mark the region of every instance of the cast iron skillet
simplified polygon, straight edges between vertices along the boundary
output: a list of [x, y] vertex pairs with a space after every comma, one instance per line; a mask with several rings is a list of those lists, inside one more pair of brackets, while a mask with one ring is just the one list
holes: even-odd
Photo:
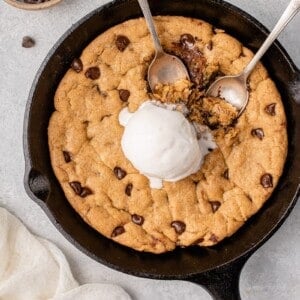
[[[99, 262], [122, 272], [148, 278], [187, 280], [203, 285], [216, 299], [240, 299], [238, 285], [241, 269], [251, 254], [269, 238], [280, 226], [295, 204], [299, 194], [300, 172], [300, 95], [299, 91], [300, 73], [287, 54], [277, 41], [264, 57], [264, 62], [281, 93], [286, 111], [289, 140], [289, 150], [284, 172], [275, 191], [262, 210], [253, 217], [235, 234], [218, 245], [210, 248], [191, 247], [160, 255], [141, 253], [120, 245], [104, 237], [86, 225], [68, 203], [51, 168], [47, 140], [47, 129], [49, 118], [54, 109], [53, 99], [58, 83], [69, 67], [73, 58], [78, 56], [88, 43], [105, 30], [128, 19], [142, 16], [136, 0], [119, 0], [97, 9], [74, 25], [56, 44], [45, 59], [33, 83], [26, 108], [24, 128], [24, 148], [26, 164], [25, 187], [29, 196], [40, 205], [57, 228], [68, 240], [85, 253]], [[204, 0], [200, 1], [190, 0], [149, 1], [154, 15], [181, 15], [203, 19], [227, 31], [255, 51], [266, 37], [267, 31], [259, 22], [241, 10], [220, 0]]]

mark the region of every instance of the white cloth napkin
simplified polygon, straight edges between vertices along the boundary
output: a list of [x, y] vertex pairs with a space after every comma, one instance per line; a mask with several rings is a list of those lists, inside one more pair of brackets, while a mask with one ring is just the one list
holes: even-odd
[[31, 234], [17, 218], [12, 215], [6, 210], [0, 207], [0, 300], [33, 300], [37, 299], [66, 300], [76, 299], [81, 300], [131, 300], [129, 296], [123, 289], [118, 286], [110, 284], [87, 284], [80, 286], [74, 278], [67, 261], [62, 252], [54, 245], [45, 239], [39, 238]]

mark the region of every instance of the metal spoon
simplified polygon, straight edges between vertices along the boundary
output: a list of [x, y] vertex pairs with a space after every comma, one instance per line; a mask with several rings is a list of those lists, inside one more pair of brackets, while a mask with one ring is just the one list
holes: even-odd
[[292, 19], [296, 15], [300, 8], [300, 0], [292, 0], [284, 12], [272, 31], [258, 51], [250, 62], [246, 67], [240, 74], [232, 76], [225, 76], [218, 79], [210, 85], [206, 93], [207, 96], [211, 96], [224, 98], [228, 102], [235, 106], [239, 111], [239, 116], [244, 111], [248, 103], [249, 97], [249, 93], [247, 87], [247, 80], [249, 76], [258, 62], [281, 32]]
[[148, 27], [154, 43], [155, 51], [155, 56], [148, 69], [148, 82], [150, 87], [153, 92], [157, 83], [168, 84], [174, 83], [181, 79], [189, 79], [189, 75], [187, 70], [185, 66], [181, 60], [175, 56], [167, 54], [163, 50], [156, 31], [151, 13], [148, 2], [147, 0], [138, 0], [140, 6], [147, 23]]

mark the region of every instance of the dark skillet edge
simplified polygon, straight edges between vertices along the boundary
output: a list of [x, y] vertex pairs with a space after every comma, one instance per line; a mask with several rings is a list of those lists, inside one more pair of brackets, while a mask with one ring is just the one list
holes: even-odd
[[[164, 275], [160, 276], [156, 274], [137, 272], [125, 269], [100, 258], [87, 250], [82, 246], [69, 234], [65, 230], [56, 220], [44, 201], [36, 197], [32, 192], [28, 184], [29, 177], [32, 169], [32, 161], [30, 153], [30, 147], [28, 144], [28, 129], [32, 100], [34, 96], [36, 86], [45, 67], [63, 40], [73, 32], [73, 30], [82, 24], [94, 14], [115, 5], [129, 2], [125, 0], [114, 1], [94, 10], [76, 23], [60, 38], [49, 52], [38, 71], [33, 82], [28, 99], [25, 111], [24, 123], [23, 142], [25, 162], [25, 172], [24, 183], [27, 194], [38, 204], [39, 204], [51, 221], [57, 228], [68, 240], [85, 254], [99, 262], [113, 269], [129, 274], [141, 277], [146, 277], [154, 279], [167, 279], [188, 280], [205, 286], [218, 299], [239, 299], [237, 294], [238, 290], [238, 279], [243, 266], [252, 253], [269, 239], [278, 229], [288, 216], [295, 205], [300, 194], [299, 185], [293, 199], [284, 213], [274, 227], [254, 246], [230, 261], [226, 262], [215, 269], [209, 269], [203, 273], [192, 273], [188, 276], [184, 275]], [[241, 15], [255, 25], [263, 33], [269, 32], [263, 25], [248, 14], [228, 3], [219, 0], [214, 2], [224, 5], [229, 9]], [[292, 61], [287, 53], [278, 41], [275, 42], [276, 46], [281, 52], [295, 73], [295, 80], [299, 80], [300, 76], [300, 72]], [[225, 280], [229, 281], [228, 290], [225, 286], [220, 286], [224, 291], [220, 296], [220, 289], [216, 289], [213, 285]], [[231, 291], [231, 296], [225, 294]]]

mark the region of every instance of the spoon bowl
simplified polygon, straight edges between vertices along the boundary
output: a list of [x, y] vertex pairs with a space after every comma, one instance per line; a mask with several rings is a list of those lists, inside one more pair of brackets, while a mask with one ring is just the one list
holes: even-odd
[[239, 116], [243, 112], [246, 107], [248, 103], [249, 97], [249, 93], [247, 85], [247, 79], [243, 73], [238, 74], [240, 75], [226, 76], [221, 77], [211, 84], [206, 93], [206, 95], [221, 98], [228, 102], [235, 107], [239, 112]]
[[167, 54], [163, 52], [156, 55], [150, 65], [148, 69], [148, 78], [149, 86], [153, 92], [158, 83], [164, 84], [170, 84], [175, 82], [181, 79], [189, 79], [189, 75], [185, 66], [181, 60], [175, 56]]

